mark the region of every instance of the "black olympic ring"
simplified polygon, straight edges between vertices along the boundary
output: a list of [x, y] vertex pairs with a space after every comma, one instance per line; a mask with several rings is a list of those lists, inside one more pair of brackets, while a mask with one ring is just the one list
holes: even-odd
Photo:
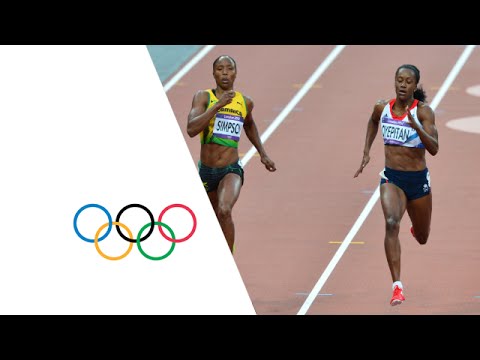
[[[120, 222], [120, 217], [123, 213], [127, 209], [135, 207], [140, 208], [146, 211], [150, 219], [151, 224], [148, 233], [139, 240], [141, 242], [147, 239], [153, 233], [154, 227], [154, 223], [155, 221], [153, 215], [150, 210], [146, 207], [140, 204], [131, 204], [122, 208], [117, 215], [115, 222]], [[134, 243], [136, 243], [136, 239], [131, 239], [127, 237], [122, 233], [119, 225], [115, 225], [118, 233], [124, 240]]]

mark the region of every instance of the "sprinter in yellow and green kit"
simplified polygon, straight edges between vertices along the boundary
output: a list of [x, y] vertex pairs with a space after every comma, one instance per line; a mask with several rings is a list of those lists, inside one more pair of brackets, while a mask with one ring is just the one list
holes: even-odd
[[199, 174], [217, 217], [231, 252], [234, 251], [235, 236], [234, 223], [232, 217], [232, 209], [237, 200], [244, 182], [244, 170], [238, 155], [238, 146], [242, 133], [242, 129], [260, 156], [260, 160], [268, 171], [272, 172], [276, 170], [275, 164], [267, 155], [260, 138], [252, 114], [254, 104], [251, 98], [233, 89], [237, 73], [236, 61], [228, 55], [221, 55], [213, 63], [213, 74], [216, 84], [216, 89], [198, 90], [194, 96], [191, 109], [188, 116], [187, 132], [191, 138], [200, 134], [201, 149], [200, 160], [198, 164]]

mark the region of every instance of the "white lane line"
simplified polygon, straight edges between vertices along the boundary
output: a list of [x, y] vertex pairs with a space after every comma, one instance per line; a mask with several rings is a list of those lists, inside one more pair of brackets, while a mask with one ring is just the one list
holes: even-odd
[[202, 50], [197, 53], [188, 63], [169, 80], [164, 87], [165, 92], [169, 91], [171, 87], [172, 87], [187, 73], [204, 57], [216, 46], [214, 45], [206, 45]]
[[461, 70], [469, 57], [473, 51], [476, 45], [468, 45], [463, 52], [450, 72], [445, 81], [444, 85], [447, 84], [447, 85], [441, 87], [433, 100], [430, 105], [434, 110], [438, 105], [450, 86], [453, 82], [458, 74]]
[[[321, 276], [315, 285], [304, 303], [296, 315], [305, 315], [311, 305], [315, 299], [341, 257], [367, 217], [380, 195], [379, 184], [375, 191], [355, 223]], [[468, 45], [464, 50], [437, 93], [430, 105], [434, 111], [438, 105], [448, 89], [451, 85], [471, 54], [475, 47], [475, 45]]]
[[[262, 143], [264, 143], [289, 114], [315, 83], [318, 79], [326, 70], [345, 47], [347, 45], [337, 45], [314, 72], [303, 86], [275, 119], [261, 136]], [[246, 153], [241, 160], [244, 167], [257, 151], [253, 145]]]
[[[309, 293], [305, 293], [301, 292], [302, 293], [296, 293], [296, 295], [305, 296], [309, 295]], [[319, 294], [316, 296], [333, 296], [333, 294]]]

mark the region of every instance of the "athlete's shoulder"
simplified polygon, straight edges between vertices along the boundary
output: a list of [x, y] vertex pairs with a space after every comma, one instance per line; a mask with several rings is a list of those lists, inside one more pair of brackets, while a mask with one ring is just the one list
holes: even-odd
[[377, 106], [381, 106], [383, 107], [387, 105], [392, 100], [378, 99], [375, 104], [375, 108]]
[[194, 95], [193, 99], [192, 106], [207, 106], [208, 102], [209, 102], [210, 96], [209, 92], [206, 90], [197, 90]]
[[209, 96], [210, 92], [210, 90], [208, 89], [201, 89], [196, 91], [194, 96], [196, 97], [200, 97]]
[[418, 109], [424, 109], [428, 111], [433, 111], [433, 110], [430, 105], [422, 101], [418, 101], [417, 105]]
[[431, 106], [426, 103], [419, 101], [417, 105], [417, 113], [419, 116], [423, 116], [434, 117], [434, 111]]
[[209, 98], [211, 93], [211, 90], [207, 89], [199, 89], [201, 90], [197, 90], [195, 94], [195, 97], [200, 98]]
[[389, 104], [390, 100], [380, 99], [378, 99], [375, 104], [374, 107], [374, 112], [376, 113], [380, 113], [384, 110], [385, 106]]
[[243, 97], [243, 98], [245, 102], [245, 105], [248, 111], [250, 112], [253, 108], [254, 104], [253, 99], [249, 96], [241, 92], [236, 91]]
[[243, 98], [244, 98], [246, 102], [252, 102], [253, 104], [253, 99], [249, 96], [240, 92], [239, 92]]

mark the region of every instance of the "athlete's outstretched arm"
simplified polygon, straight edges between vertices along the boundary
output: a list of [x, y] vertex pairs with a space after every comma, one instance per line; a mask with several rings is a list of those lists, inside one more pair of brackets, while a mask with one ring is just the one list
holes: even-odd
[[262, 143], [255, 123], [253, 117], [252, 112], [254, 105], [252, 99], [244, 95], [246, 102], [248, 112], [244, 120], [244, 126], [245, 133], [252, 144], [256, 149], [260, 155], [261, 161], [265, 166], [267, 170], [274, 172], [276, 169], [274, 162], [268, 157]]
[[376, 136], [378, 131], [381, 113], [382, 113], [383, 109], [387, 102], [383, 100], [379, 100], [375, 105], [371, 115], [368, 122], [367, 128], [364, 148], [362, 160], [361, 164], [359, 168], [355, 173], [354, 178], [358, 176], [363, 170], [365, 166], [369, 163], [370, 159], [370, 155], [369, 155], [371, 147]]

